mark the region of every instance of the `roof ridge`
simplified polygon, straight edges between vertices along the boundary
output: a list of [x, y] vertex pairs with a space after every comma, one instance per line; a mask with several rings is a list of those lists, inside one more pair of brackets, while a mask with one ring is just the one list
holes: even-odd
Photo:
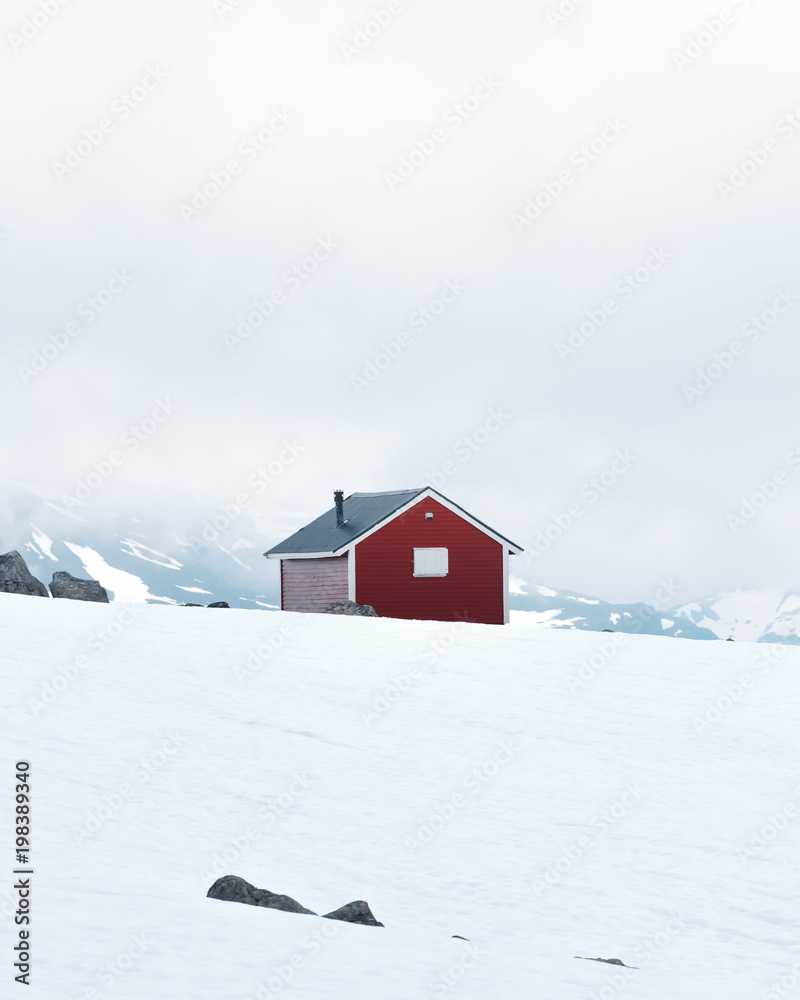
[[408, 489], [403, 489], [384, 491], [378, 491], [356, 492], [348, 495], [351, 496], [367, 497], [376, 496], [384, 496], [410, 494], [422, 492], [429, 487], [415, 487]]

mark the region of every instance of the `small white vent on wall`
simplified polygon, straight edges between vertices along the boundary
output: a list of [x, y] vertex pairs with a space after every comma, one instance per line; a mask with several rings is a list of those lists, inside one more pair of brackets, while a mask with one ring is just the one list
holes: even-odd
[[448, 548], [414, 548], [414, 576], [441, 577], [448, 575]]

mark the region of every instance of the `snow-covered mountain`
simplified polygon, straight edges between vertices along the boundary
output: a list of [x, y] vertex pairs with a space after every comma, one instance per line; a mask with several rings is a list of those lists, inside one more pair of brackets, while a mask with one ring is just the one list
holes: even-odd
[[20, 487], [2, 486], [0, 490], [0, 553], [16, 549], [23, 555], [33, 575], [48, 586], [54, 572], [64, 570], [76, 576], [96, 578], [109, 590], [112, 600], [175, 604], [227, 601], [231, 607], [272, 608], [279, 606], [278, 577], [273, 566], [268, 566], [262, 555], [271, 542], [259, 534], [252, 517], [230, 517], [222, 512], [187, 503], [153, 511], [142, 501], [119, 505], [137, 512], [123, 514], [113, 506], [94, 505], [65, 511], [57, 504]]
[[[38, 1000], [433, 1000], [529, 1000], [745, 1000], [797, 996], [798, 791], [791, 770], [800, 750], [799, 649], [489, 626], [232, 610], [223, 614], [166, 606], [48, 601], [0, 592], [0, 751], [7, 773], [0, 790], [7, 868], [0, 894], [0, 932], [8, 958], [3, 974], [13, 984], [12, 949], [19, 941], [17, 878], [31, 879], [30, 996]], [[206, 898], [207, 888], [221, 874], [238, 874], [260, 888], [287, 894], [318, 914], [362, 898], [385, 927], [366, 927]], [[11, 875], [15, 761], [29, 762], [33, 874]], [[580, 960], [575, 957], [617, 959], [625, 966]]]
[[705, 597], [673, 609], [670, 614], [681, 620], [687, 620], [699, 627], [710, 631], [720, 638], [730, 637], [737, 640], [798, 644], [800, 627], [800, 593], [794, 590], [784, 592], [741, 589]]
[[515, 579], [510, 600], [512, 622], [516, 624], [598, 631], [606, 629], [622, 632], [710, 640], [731, 638], [736, 641], [774, 642], [800, 645], [800, 593], [743, 589], [724, 592], [666, 608], [659, 608], [647, 603], [615, 604], [593, 597], [557, 591]]
[[713, 631], [686, 618], [676, 619], [672, 612], [662, 611], [646, 603], [615, 604], [593, 597], [571, 593], [559, 592], [543, 586], [528, 585], [524, 580], [513, 578], [510, 598], [511, 620], [513, 624], [595, 631], [609, 630], [629, 633], [667, 636], [696, 639], [717, 639]]

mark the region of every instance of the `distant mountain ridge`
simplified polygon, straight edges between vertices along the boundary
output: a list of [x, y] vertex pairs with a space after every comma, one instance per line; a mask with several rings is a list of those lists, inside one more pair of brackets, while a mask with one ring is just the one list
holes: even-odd
[[512, 622], [555, 628], [567, 628], [600, 631], [607, 630], [708, 640], [730, 638], [736, 641], [771, 642], [800, 645], [800, 589], [785, 592], [744, 589], [723, 592], [662, 609], [647, 603], [616, 604], [584, 595], [565, 593], [518, 581], [517, 593], [511, 593], [510, 602]]
[[132, 516], [97, 506], [79, 508], [76, 512], [66, 512], [30, 491], [18, 487], [2, 486], [0, 490], [0, 551], [19, 550], [33, 574], [47, 586], [54, 572], [64, 570], [78, 577], [98, 578], [113, 599], [172, 604], [228, 602], [231, 607], [277, 609], [280, 600], [277, 579], [262, 556], [267, 546], [249, 517], [227, 518], [224, 525], [218, 511], [182, 505], [176, 510], [154, 514], [144, 510]]
[[[47, 586], [57, 570], [100, 580], [113, 599], [177, 604], [227, 601], [231, 607], [276, 609], [280, 602], [278, 574], [262, 555], [277, 538], [261, 534], [251, 516], [232, 517], [196, 504], [185, 503], [154, 513], [143, 510], [132, 516], [99, 505], [66, 512], [26, 488], [0, 485], [0, 552], [19, 550], [33, 574]], [[800, 644], [800, 589], [783, 592], [743, 589], [711, 595], [664, 609], [647, 603], [617, 604], [587, 595], [563, 592], [512, 578], [511, 623], [549, 628], [617, 631], [703, 640], [725, 639]], [[291, 533], [290, 525], [280, 524], [282, 535]]]

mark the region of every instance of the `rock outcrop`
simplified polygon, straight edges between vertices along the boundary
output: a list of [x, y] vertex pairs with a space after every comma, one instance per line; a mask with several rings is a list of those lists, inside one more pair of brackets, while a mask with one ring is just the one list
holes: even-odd
[[0, 555], [0, 592], [22, 594], [49, 598], [49, 593], [43, 583], [34, 577], [30, 572], [22, 556], [14, 549], [13, 551]]
[[372, 606], [358, 604], [349, 600], [334, 602], [328, 605], [325, 613], [330, 614], [360, 616], [379, 617]]
[[[218, 879], [207, 892], [207, 897], [220, 900], [237, 902], [296, 913], [318, 916], [315, 912], [304, 907], [293, 898], [254, 887], [243, 878], [231, 875], [227, 875]], [[351, 902], [336, 910], [324, 915], [324, 918], [366, 925], [383, 927], [384, 925], [375, 918], [366, 902], [360, 900]]]
[[230, 608], [230, 606], [227, 602], [221, 601], [219, 602], [210, 603], [207, 607], [210, 608]]
[[69, 572], [60, 571], [53, 574], [50, 589], [53, 598], [58, 598], [103, 603], [109, 603], [108, 593], [97, 580], [75, 578]]
[[383, 927], [385, 925], [375, 919], [367, 902], [362, 900], [358, 900], [349, 903], [332, 912], [323, 915], [324, 918], [366, 925]]
[[302, 914], [317, 915], [312, 911], [306, 908], [290, 897], [254, 887], [244, 879], [237, 876], [228, 875], [220, 878], [211, 886], [207, 893], [207, 897], [227, 901], [231, 901]]

